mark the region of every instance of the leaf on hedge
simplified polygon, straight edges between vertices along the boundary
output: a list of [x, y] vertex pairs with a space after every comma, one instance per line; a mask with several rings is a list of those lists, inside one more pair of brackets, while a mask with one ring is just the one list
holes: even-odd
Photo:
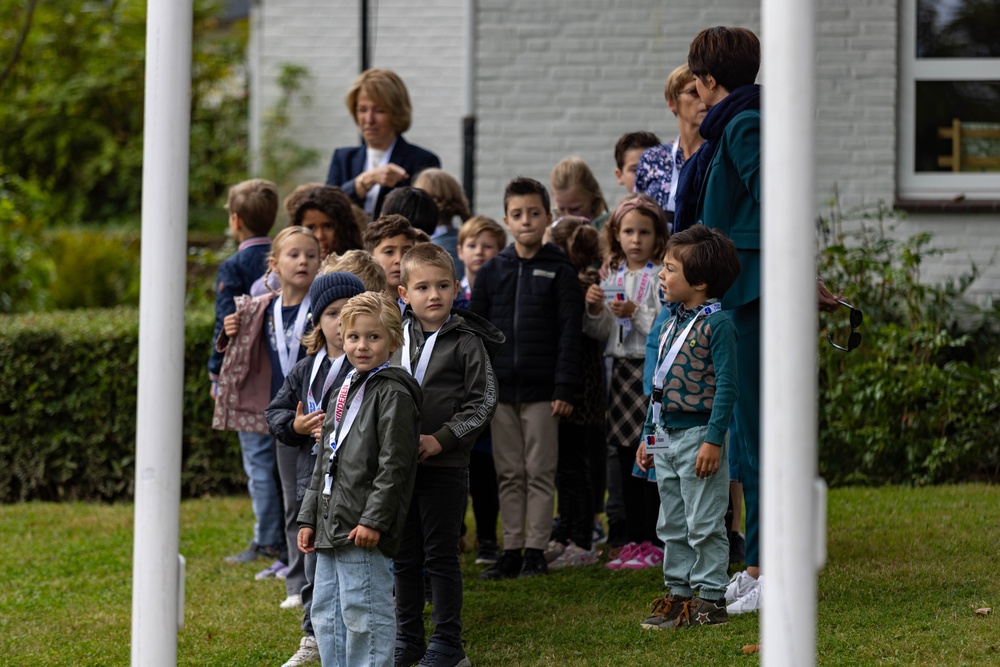
[[974, 613], [978, 615], [985, 616], [986, 616], [991, 613], [992, 609], [993, 608], [989, 608], [986, 607], [982, 608], [976, 609]]
[[744, 654], [748, 655], [756, 653], [760, 651], [760, 644], [749, 644], [743, 646], [742, 651]]

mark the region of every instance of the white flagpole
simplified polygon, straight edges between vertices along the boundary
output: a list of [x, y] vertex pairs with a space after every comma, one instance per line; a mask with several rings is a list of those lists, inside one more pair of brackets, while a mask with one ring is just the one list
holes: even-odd
[[131, 665], [135, 666], [176, 666], [178, 628], [183, 585], [179, 555], [179, 512], [183, 402], [185, 259], [187, 217], [193, 0], [149, 0], [147, 12], [142, 213], [142, 233], [134, 536]]
[[763, 361], [761, 493], [762, 513], [762, 571], [765, 577], [761, 613], [762, 665], [769, 667], [799, 667], [816, 664], [817, 531], [825, 531], [825, 522], [817, 518], [821, 498], [817, 492], [817, 308], [813, 221], [816, 215], [815, 184], [815, 86], [814, 0], [762, 0], [763, 160], [762, 228], [763, 244]]

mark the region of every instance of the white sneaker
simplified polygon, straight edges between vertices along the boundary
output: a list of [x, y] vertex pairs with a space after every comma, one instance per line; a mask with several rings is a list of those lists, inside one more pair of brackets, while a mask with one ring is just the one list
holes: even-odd
[[757, 580], [750, 576], [744, 569], [735, 573], [725, 591], [725, 598], [727, 603], [731, 603], [742, 597], [757, 585]]
[[731, 615], [736, 615], [746, 613], [759, 611], [760, 607], [760, 599], [763, 577], [756, 579], [756, 585], [754, 586], [743, 595], [727, 606], [727, 612]]
[[315, 637], [309, 637], [307, 636], [302, 638], [299, 649], [282, 667], [297, 667], [308, 664], [320, 662], [320, 655], [318, 651], [318, 645]]
[[300, 594], [291, 594], [279, 605], [281, 609], [297, 609], [302, 607], [302, 600]]

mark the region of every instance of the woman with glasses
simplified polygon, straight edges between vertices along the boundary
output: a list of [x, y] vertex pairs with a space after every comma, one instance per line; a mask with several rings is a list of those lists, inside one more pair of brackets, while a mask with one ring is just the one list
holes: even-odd
[[667, 214], [668, 227], [673, 218], [680, 171], [683, 165], [700, 147], [704, 140], [699, 133], [699, 128], [707, 112], [707, 108], [700, 98], [694, 83], [694, 77], [686, 64], [674, 69], [667, 79], [664, 94], [668, 109], [673, 113], [677, 120], [678, 135], [673, 142], [647, 149], [643, 152], [636, 169], [635, 192], [646, 194], [654, 198]]

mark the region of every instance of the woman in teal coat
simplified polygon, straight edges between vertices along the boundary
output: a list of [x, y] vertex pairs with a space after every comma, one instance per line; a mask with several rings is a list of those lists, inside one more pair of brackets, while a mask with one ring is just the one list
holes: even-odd
[[[758, 610], [760, 569], [759, 552], [760, 353], [761, 242], [760, 188], [760, 87], [754, 84], [760, 66], [760, 42], [754, 33], [744, 28], [715, 27], [702, 31], [690, 45], [688, 62], [700, 97], [709, 109], [699, 131], [706, 141], [695, 157], [690, 186], [680, 188], [693, 200], [682, 204], [675, 230], [699, 223], [722, 230], [736, 245], [741, 263], [741, 273], [722, 299], [723, 308], [729, 313], [738, 333], [737, 372], [740, 393], [735, 411], [733, 428], [746, 507], [746, 572], [735, 576], [726, 597], [735, 600], [728, 608], [730, 614]], [[819, 305], [824, 310], [836, 309], [838, 300], [819, 282]]]

